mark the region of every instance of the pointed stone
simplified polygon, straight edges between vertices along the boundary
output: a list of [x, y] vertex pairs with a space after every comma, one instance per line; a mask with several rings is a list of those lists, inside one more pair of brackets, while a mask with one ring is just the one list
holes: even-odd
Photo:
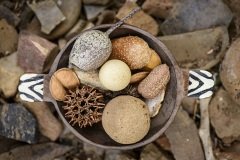
[[52, 63], [57, 53], [58, 49], [57, 45], [43, 38], [25, 31], [22, 31], [20, 34], [18, 48], [18, 63], [26, 72], [41, 73], [47, 71]]

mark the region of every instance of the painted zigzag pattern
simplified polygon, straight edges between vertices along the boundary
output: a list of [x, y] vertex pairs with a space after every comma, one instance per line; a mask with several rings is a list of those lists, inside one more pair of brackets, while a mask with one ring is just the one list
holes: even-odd
[[209, 97], [213, 94], [213, 90], [214, 82], [213, 75], [209, 72], [202, 70], [191, 70], [189, 73], [189, 78], [188, 95], [190, 97], [196, 97], [200, 98], [200, 99]]
[[38, 101], [43, 101], [43, 87], [44, 75], [40, 74], [25, 74], [20, 77], [20, 86], [19, 84], [18, 89], [20, 94], [20, 98], [25, 101], [31, 102]]

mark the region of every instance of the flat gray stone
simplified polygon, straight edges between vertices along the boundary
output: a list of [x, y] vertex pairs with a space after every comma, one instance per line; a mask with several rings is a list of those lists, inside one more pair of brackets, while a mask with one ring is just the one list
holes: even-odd
[[25, 107], [20, 104], [15, 103], [13, 104], [5, 104], [0, 106], [0, 135], [5, 137], [24, 142], [30, 143], [36, 143], [37, 141], [37, 122], [35, 118]]
[[66, 18], [58, 7], [54, 0], [48, 0], [46, 1], [42, 1], [38, 3], [34, 2], [31, 4], [29, 4], [29, 6], [35, 13], [37, 17], [41, 24], [41, 31], [47, 34], [48, 34], [59, 24], [66, 19]]
[[171, 52], [174, 56], [181, 67], [186, 68], [201, 68], [208, 69], [212, 67], [218, 63], [221, 59], [225, 53], [226, 50], [229, 44], [229, 39], [228, 32], [226, 27], [217, 27], [215, 28], [202, 30], [180, 34], [160, 37], [159, 38], [167, 47]]
[[181, 33], [193, 31], [201, 29], [205, 29], [217, 26], [228, 26], [231, 21], [233, 16], [232, 13], [228, 7], [220, 0], [182, 0], [177, 3], [174, 6], [166, 20], [161, 24], [161, 30], [164, 35], [168, 35]]

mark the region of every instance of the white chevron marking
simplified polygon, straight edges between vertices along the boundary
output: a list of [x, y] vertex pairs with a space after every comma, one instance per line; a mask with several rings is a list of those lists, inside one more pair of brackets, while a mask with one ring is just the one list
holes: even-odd
[[209, 97], [213, 94], [213, 91], [209, 91], [205, 93], [200, 95], [199, 98], [201, 99]]
[[189, 78], [190, 83], [191, 81], [191, 85], [189, 85], [188, 90], [190, 90], [196, 88], [199, 84], [199, 82], [195, 80], [190, 77]]
[[[25, 93], [26, 93], [32, 96], [39, 101], [42, 101], [42, 98], [40, 97], [32, 91], [29, 89], [29, 87], [41, 82], [43, 82], [44, 79], [40, 79], [36, 81], [33, 81], [21, 83], [20, 84], [18, 88], [19, 91]], [[43, 84], [42, 85], [42, 87], [37, 88], [40, 89], [38, 88], [43, 88]], [[40, 84], [39, 87], [40, 86], [41, 86]]]
[[188, 96], [190, 96], [194, 94], [198, 93], [202, 91], [213, 87], [214, 85], [214, 81], [212, 79], [208, 79], [200, 75], [193, 71], [190, 71], [190, 74], [194, 75], [194, 76], [199, 78], [203, 83], [203, 85], [201, 87], [194, 91], [188, 94]]
[[33, 89], [37, 92], [41, 94], [42, 96], [43, 94], [43, 84], [38, 84], [40, 85], [35, 85]]
[[23, 74], [20, 78], [21, 81], [23, 81], [33, 78], [37, 77], [39, 74]]

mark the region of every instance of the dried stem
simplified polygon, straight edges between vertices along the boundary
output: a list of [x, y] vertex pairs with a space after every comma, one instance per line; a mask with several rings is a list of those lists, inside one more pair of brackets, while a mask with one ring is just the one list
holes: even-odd
[[106, 34], [109, 35], [117, 28], [123, 24], [126, 20], [130, 18], [136, 13], [142, 9], [140, 7], [136, 7], [138, 8], [135, 8], [126, 16], [116, 23], [110, 28], [106, 31]]
[[215, 160], [215, 158], [213, 154], [212, 144], [210, 136], [210, 132], [209, 115], [208, 108], [211, 97], [208, 98], [202, 99], [201, 98], [200, 103], [201, 119], [201, 123], [199, 131], [200, 138], [202, 142], [204, 150], [206, 160]]

